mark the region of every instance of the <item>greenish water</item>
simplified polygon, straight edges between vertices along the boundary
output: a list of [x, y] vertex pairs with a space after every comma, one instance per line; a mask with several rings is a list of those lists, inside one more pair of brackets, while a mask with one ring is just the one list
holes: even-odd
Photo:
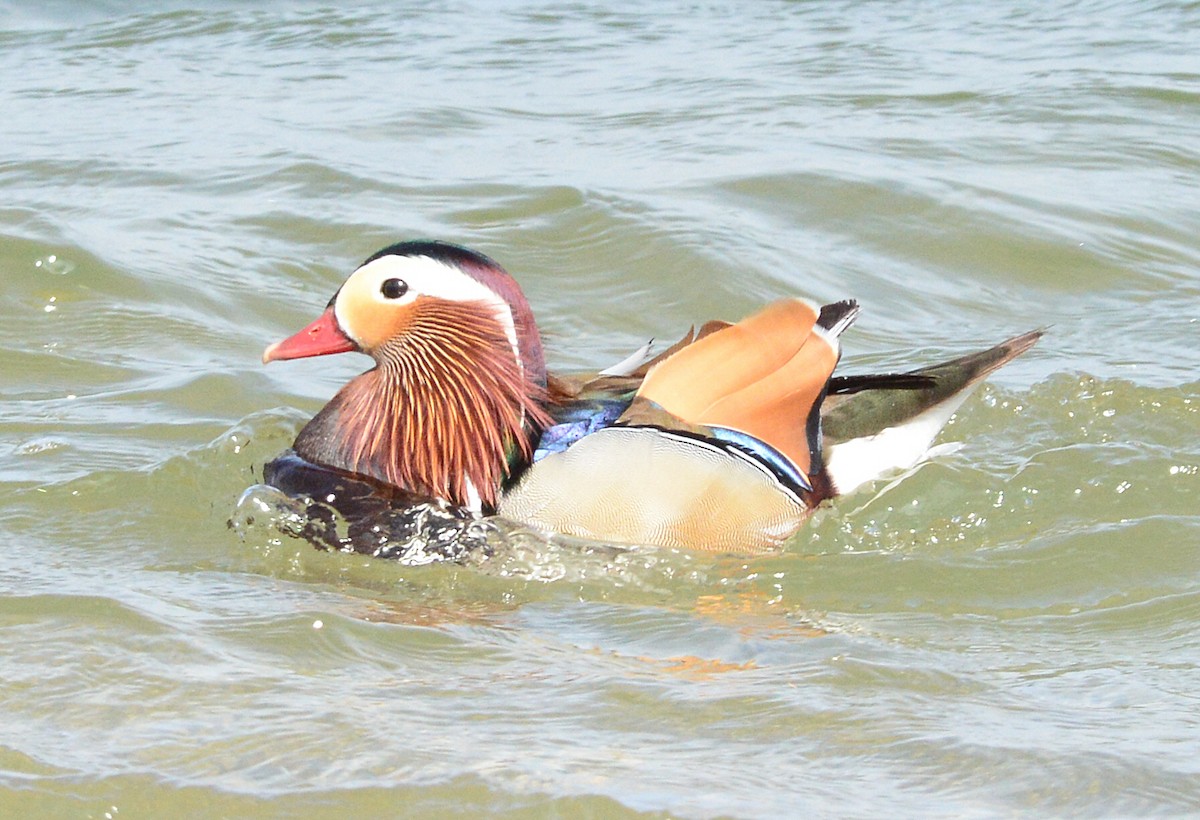
[[[771, 3], [701, 6], [444, 4], [374, 5], [347, 12], [309, 4], [171, 4], [141, 11], [103, 3], [0, 4], [0, 484], [0, 816], [597, 816], [1162, 815], [1200, 812], [1200, 239], [1200, 8], [1193, 3], [1001, 3], [963, 8], [911, 3]], [[861, 300], [864, 314], [844, 340], [847, 371], [925, 364], [1045, 324], [1049, 336], [970, 399], [942, 439], [963, 443], [896, 482], [881, 482], [821, 512], [782, 554], [753, 560], [641, 550], [619, 555], [515, 537], [493, 560], [466, 567], [412, 567], [316, 551], [265, 521], [248, 524], [234, 506], [267, 461], [365, 360], [346, 356], [262, 368], [261, 348], [309, 322], [355, 263], [388, 242], [420, 235], [457, 241], [499, 258], [524, 284], [557, 368], [601, 367], [709, 317], [735, 318], [782, 294]]]

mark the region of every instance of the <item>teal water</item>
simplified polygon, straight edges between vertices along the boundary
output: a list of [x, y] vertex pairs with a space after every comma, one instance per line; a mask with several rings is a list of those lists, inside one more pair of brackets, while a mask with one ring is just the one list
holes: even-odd
[[[1174, 2], [945, 5], [887, 4], [565, 5], [413, 4], [342, 11], [309, 4], [0, 4], [0, 387], [0, 813], [9, 816], [554, 816], [930, 816], [1191, 814], [1200, 810], [1200, 639], [1200, 275], [1200, 130], [1200, 6]], [[606, 367], [652, 337], [667, 340], [708, 317], [734, 319], [781, 295], [860, 300], [864, 314], [843, 341], [848, 372], [929, 363], [1044, 325], [1047, 339], [976, 392], [941, 439], [962, 446], [821, 511], [781, 554], [762, 558], [590, 550], [515, 536], [493, 559], [462, 567], [413, 567], [315, 551], [268, 519], [247, 522], [236, 501], [303, 424], [366, 360], [348, 356], [261, 367], [261, 349], [310, 321], [357, 262], [388, 242], [420, 236], [453, 240], [493, 255], [522, 281], [557, 368]]]

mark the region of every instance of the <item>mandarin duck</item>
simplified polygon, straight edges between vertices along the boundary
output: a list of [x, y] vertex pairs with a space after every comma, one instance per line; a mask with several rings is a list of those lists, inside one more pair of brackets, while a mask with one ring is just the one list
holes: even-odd
[[533, 313], [517, 283], [498, 263], [479, 253], [439, 241], [409, 241], [389, 246], [366, 259], [341, 286], [319, 318], [294, 335], [266, 348], [263, 363], [357, 350], [374, 358], [376, 366], [352, 380], [299, 432], [290, 453], [268, 466], [267, 481], [312, 493], [312, 473], [340, 476], [373, 494], [400, 500], [437, 499], [478, 513], [495, 514], [544, 531], [615, 543], [756, 554], [777, 547], [796, 532], [821, 502], [921, 461], [941, 428], [980, 380], [1036, 343], [1042, 331], [1025, 333], [984, 351], [901, 374], [835, 376], [842, 335], [859, 313], [852, 299], [821, 306], [796, 298], [783, 299], [736, 323], [712, 321], [653, 358], [646, 347], [622, 363], [597, 373], [565, 377], [548, 374]]

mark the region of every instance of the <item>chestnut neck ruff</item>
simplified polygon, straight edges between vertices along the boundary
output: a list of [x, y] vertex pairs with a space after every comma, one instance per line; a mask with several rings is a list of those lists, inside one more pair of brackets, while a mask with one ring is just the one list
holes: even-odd
[[443, 499], [460, 506], [471, 506], [471, 486], [485, 506], [494, 508], [500, 486], [508, 475], [510, 454], [516, 449], [524, 460], [531, 458], [534, 435], [552, 422], [545, 409], [546, 389], [531, 378], [516, 356], [509, 339], [491, 307], [481, 303], [431, 300], [413, 306], [413, 315], [403, 334], [375, 351], [377, 366], [350, 381], [300, 433], [294, 446], [301, 458], [380, 480], [409, 491]]

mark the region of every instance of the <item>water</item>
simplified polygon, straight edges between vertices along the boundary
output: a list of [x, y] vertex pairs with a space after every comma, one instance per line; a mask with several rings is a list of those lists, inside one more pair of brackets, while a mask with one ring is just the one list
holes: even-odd
[[[0, 275], [4, 284], [0, 345], [0, 544], [0, 815], [13, 816], [665, 815], [695, 817], [1194, 813], [1200, 809], [1200, 645], [1194, 625], [1200, 615], [1200, 227], [1194, 183], [1200, 168], [1200, 9], [1193, 3], [767, 3], [688, 6], [429, 4], [336, 10], [314, 5], [155, 4], [155, 9], [64, 1], [38, 8], [0, 4]], [[316, 551], [263, 522], [230, 530], [236, 499], [306, 420], [365, 360], [350, 356], [261, 367], [261, 348], [309, 322], [358, 260], [398, 238], [449, 238], [497, 257], [520, 278], [539, 318], [556, 368], [600, 367], [708, 317], [735, 318], [782, 294], [860, 299], [864, 314], [845, 340], [847, 371], [928, 363], [1046, 324], [1049, 336], [973, 396], [942, 438], [964, 446], [821, 512], [781, 555], [752, 559], [546, 545], [517, 531], [493, 561], [421, 568]]]

